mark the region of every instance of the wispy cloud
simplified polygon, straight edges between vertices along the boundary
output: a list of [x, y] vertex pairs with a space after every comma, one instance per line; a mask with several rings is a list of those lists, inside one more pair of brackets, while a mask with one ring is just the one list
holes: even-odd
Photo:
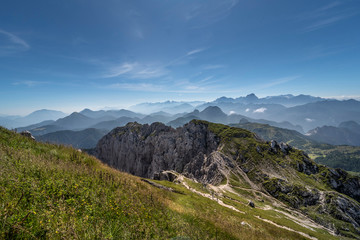
[[115, 77], [131, 72], [137, 65], [137, 63], [130, 63], [124, 62], [126, 63], [122, 63], [121, 65], [110, 68], [109, 71], [104, 77], [108, 78]]
[[134, 91], [149, 92], [157, 92], [162, 93], [160, 92], [175, 93], [196, 93], [215, 92], [219, 92], [220, 86], [215, 84], [222, 80], [214, 80], [215, 76], [209, 76], [202, 79], [195, 81], [188, 79], [171, 79], [171, 77], [165, 80], [160, 80], [156, 82], [140, 81], [131, 81], [121, 80], [121, 82], [114, 83], [103, 86], [99, 86], [99, 88], [115, 89], [124, 90]]
[[188, 52], [187, 53], [186, 55], [189, 56], [199, 53], [205, 50], [205, 48], [197, 48], [199, 49], [195, 49]]
[[[289, 82], [297, 79], [301, 77], [302, 76], [287, 76], [289, 77], [285, 77], [276, 79], [270, 79], [260, 84], [252, 84], [254, 85], [248, 84], [244, 84], [243, 83], [241, 87], [233, 85], [231, 85], [225, 86], [224, 84], [220, 84], [218, 85], [219, 89], [218, 92], [223, 94], [228, 93], [237, 93], [241, 92], [245, 93], [252, 92], [255, 90], [253, 89], [261, 90], [269, 88]], [[250, 79], [245, 81], [247, 82], [253, 82], [258, 81], [258, 79], [254, 80]]]
[[104, 78], [110, 78], [117, 77], [121, 76], [133, 79], [147, 79], [161, 77], [170, 74], [169, 66], [174, 66], [183, 64], [187, 64], [195, 55], [200, 53], [206, 50], [206, 48], [198, 48], [189, 51], [185, 54], [170, 61], [165, 64], [157, 63], [142, 63], [137, 61], [135, 62], [124, 62], [117, 65], [111, 64], [107, 64], [100, 61], [93, 61], [88, 63], [104, 66], [106, 67], [106, 73], [101, 76]]
[[339, 1], [335, 1], [327, 4], [313, 11], [304, 14], [298, 17], [298, 20], [308, 22], [306, 27], [301, 30], [304, 33], [315, 31], [332, 25], [340, 21], [351, 17], [357, 14], [353, 9], [347, 8]]
[[217, 22], [227, 17], [230, 13], [233, 8], [238, 4], [239, 0], [224, 0], [220, 1], [216, 0], [211, 0], [204, 2], [201, 1], [199, 2], [194, 1], [194, 2], [190, 4], [186, 3], [184, 19], [192, 24], [193, 28], [199, 28], [207, 26]]
[[133, 29], [133, 33], [136, 38], [140, 39], [144, 39], [144, 34], [142, 30], [143, 29], [141, 29], [138, 27], [137, 27]]
[[30, 45], [24, 40], [12, 33], [0, 29], [0, 35], [6, 36], [5, 37], [6, 40], [2, 42], [0, 42], [0, 50], [4, 53], [9, 53], [19, 51], [25, 51], [29, 49], [30, 49]]
[[16, 86], [21, 85], [23, 85], [29, 87], [33, 87], [41, 85], [48, 84], [48, 82], [41, 81], [37, 81], [25, 80], [26, 81], [21, 81], [15, 82], [12, 84]]
[[341, 15], [335, 16], [320, 20], [305, 28], [304, 31], [305, 32], [309, 32], [313, 31], [326, 27], [335, 23], [339, 21], [352, 16], [354, 14], [345, 14]]
[[105, 88], [111, 89], [115, 89], [128, 90], [135, 91], [154, 92], [163, 92], [164, 90], [164, 86], [160, 85], [157, 85], [149, 83], [145, 83], [141, 82], [142, 83], [116, 83], [105, 86]]
[[109, 78], [123, 76], [134, 79], [145, 79], [159, 77], [166, 75], [169, 71], [167, 69], [160, 65], [148, 64], [144, 64], [136, 62], [129, 63], [128, 61], [117, 66], [114, 66], [108, 69], [108, 72], [102, 77], [107, 78]]
[[263, 107], [261, 108], [259, 108], [253, 111], [253, 113], [263, 113], [268, 109]]
[[328, 10], [338, 6], [341, 5], [341, 2], [335, 1], [337, 2], [332, 2], [318, 9], [317, 8], [317, 12], [320, 12]]
[[219, 69], [227, 67], [224, 65], [218, 64], [216, 65], [206, 65], [201, 68], [204, 70], [208, 70]]
[[288, 76], [290, 77], [286, 77], [275, 79], [276, 80], [271, 80], [268, 82], [258, 87], [261, 89], [269, 88], [275, 86], [283, 84], [297, 79], [301, 77], [299, 76]]
[[304, 49], [304, 52], [306, 60], [310, 59], [314, 59], [328, 56], [336, 54], [338, 54], [347, 50], [352, 47], [346, 46], [341, 47], [337, 46], [332, 46], [330, 47], [326, 46], [318, 45], [310, 48]]
[[351, 99], [360, 100], [360, 95], [340, 95], [338, 96], [326, 96], [325, 98], [333, 99], [342, 100], [347, 100]]

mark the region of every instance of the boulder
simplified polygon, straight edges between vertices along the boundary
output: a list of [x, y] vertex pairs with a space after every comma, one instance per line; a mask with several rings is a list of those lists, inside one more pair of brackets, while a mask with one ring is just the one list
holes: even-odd
[[25, 130], [27, 131], [24, 131], [20, 132], [20, 135], [27, 137], [33, 140], [35, 140], [35, 137], [33, 136], [32, 135], [29, 131]]

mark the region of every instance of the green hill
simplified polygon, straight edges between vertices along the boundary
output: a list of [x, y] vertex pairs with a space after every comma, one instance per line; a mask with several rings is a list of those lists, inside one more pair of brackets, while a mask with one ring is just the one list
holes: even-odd
[[[0, 127], [0, 239], [7, 239], [260, 239], [337, 239], [346, 237], [333, 236], [328, 230], [313, 222], [299, 212], [290, 209], [277, 200], [258, 191], [242, 187], [238, 176], [230, 177], [232, 189], [225, 189], [222, 193], [179, 175], [178, 182], [158, 181], [143, 181], [138, 177], [123, 173], [108, 167], [95, 158], [69, 147], [40, 143]], [[248, 204], [249, 199], [252, 199], [256, 207], [252, 208]]]
[[341, 168], [348, 171], [360, 172], [360, 147], [350, 146], [344, 146], [346, 145], [339, 146], [322, 143], [317, 142], [298, 132], [293, 130], [286, 129], [274, 127], [266, 124], [253, 123], [249, 123], [237, 124], [232, 124], [231, 126], [243, 128], [252, 131], [265, 140], [269, 141], [271, 140], [275, 140], [279, 142], [285, 142], [297, 148], [305, 151], [312, 158], [317, 162], [334, 168]]

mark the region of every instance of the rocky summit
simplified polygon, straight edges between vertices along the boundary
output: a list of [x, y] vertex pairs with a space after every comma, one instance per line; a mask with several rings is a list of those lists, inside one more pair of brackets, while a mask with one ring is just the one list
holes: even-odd
[[[108, 165], [137, 176], [153, 179], [163, 179], [171, 181], [175, 181], [185, 177], [205, 186], [209, 186], [220, 196], [234, 199], [233, 193], [240, 195], [250, 202], [256, 201], [255, 207], [266, 199], [275, 207], [280, 206], [285, 207], [290, 214], [302, 214], [307, 219], [335, 236], [344, 236], [354, 238], [360, 238], [360, 179], [340, 169], [333, 169], [317, 164], [305, 153], [285, 143], [279, 143], [275, 141], [264, 141], [255, 134], [247, 130], [198, 120], [194, 120], [182, 127], [175, 129], [160, 123], [146, 124], [130, 123], [123, 127], [119, 127], [114, 129], [100, 140], [93, 151], [95, 156]], [[231, 193], [232, 197], [227, 196]]]
[[111, 166], [138, 176], [155, 179], [162, 172], [166, 170], [173, 170], [202, 182], [217, 184], [224, 179], [223, 168], [230, 164], [230, 160], [217, 151], [219, 147], [220, 139], [204, 125], [192, 123], [188, 124], [182, 128], [174, 129], [161, 123], [154, 123], [150, 125], [141, 125], [137, 123], [129, 123], [124, 127], [116, 128], [99, 141], [96, 148], [96, 156], [104, 162]]

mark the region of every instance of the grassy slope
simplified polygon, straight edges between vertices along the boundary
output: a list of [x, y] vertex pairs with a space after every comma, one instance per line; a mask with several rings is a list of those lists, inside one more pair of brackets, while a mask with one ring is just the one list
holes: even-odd
[[[247, 206], [240, 206], [246, 214], [239, 213], [219, 205], [216, 202], [193, 193], [181, 186], [173, 183], [162, 182], [180, 190], [185, 194], [175, 193], [161, 190], [143, 182], [138, 178], [112, 169], [104, 165], [94, 158], [67, 147], [38, 143], [4, 129], [0, 127], [0, 239], [26, 239], [39, 238], [62, 239], [216, 239], [292, 239], [304, 239], [304, 237], [294, 232], [275, 227], [254, 217], [251, 209]], [[320, 239], [332, 239], [327, 233], [317, 231], [312, 233]], [[252, 227], [241, 224], [242, 220], [248, 222]], [[230, 204], [237, 205], [233, 200]]]
[[273, 127], [269, 125], [256, 123], [247, 123], [243, 124], [235, 124], [231, 126], [244, 128], [256, 133], [264, 139], [268, 141], [271, 140], [282, 141], [302, 150], [306, 151], [312, 159], [313, 158], [316, 162], [335, 168], [341, 168], [349, 171], [360, 172], [360, 147], [350, 146], [334, 146], [334, 145], [318, 143], [295, 131], [291, 130]]
[[[272, 181], [277, 180], [277, 175], [287, 180], [294, 188], [294, 192], [290, 192], [279, 197], [283, 202], [287, 203], [291, 206], [294, 201], [301, 200], [302, 195], [295, 192], [303, 192], [309, 189], [318, 189], [330, 195], [333, 191], [329, 186], [328, 181], [325, 176], [329, 173], [329, 169], [324, 166], [319, 165], [319, 173], [310, 176], [295, 170], [298, 163], [301, 165], [303, 164], [303, 155], [301, 151], [297, 150], [292, 151], [285, 157], [280, 151], [276, 154], [264, 151], [260, 154], [256, 152], [255, 148], [266, 149], [269, 147], [268, 143], [256, 140], [255, 134], [247, 130], [239, 128], [226, 126], [221, 124], [217, 124], [196, 120], [193, 121], [203, 124], [207, 124], [210, 130], [220, 137], [223, 145], [222, 152], [231, 156], [241, 156], [241, 159], [237, 158], [236, 160], [241, 162], [241, 165], [250, 170], [247, 175], [253, 182], [262, 183], [263, 186], [267, 184], [272, 185]], [[317, 212], [317, 210], [310, 207], [303, 209], [303, 212], [315, 219], [323, 219], [323, 222], [332, 223], [338, 228], [351, 229], [350, 233], [342, 232], [342, 234], [349, 236], [358, 236], [355, 229], [351, 224], [334, 219], [331, 215]], [[243, 181], [237, 181], [236, 178], [234, 182], [241, 186], [244, 190]], [[271, 176], [269, 180], [264, 175], [264, 173]], [[235, 178], [230, 178], [230, 182]]]

